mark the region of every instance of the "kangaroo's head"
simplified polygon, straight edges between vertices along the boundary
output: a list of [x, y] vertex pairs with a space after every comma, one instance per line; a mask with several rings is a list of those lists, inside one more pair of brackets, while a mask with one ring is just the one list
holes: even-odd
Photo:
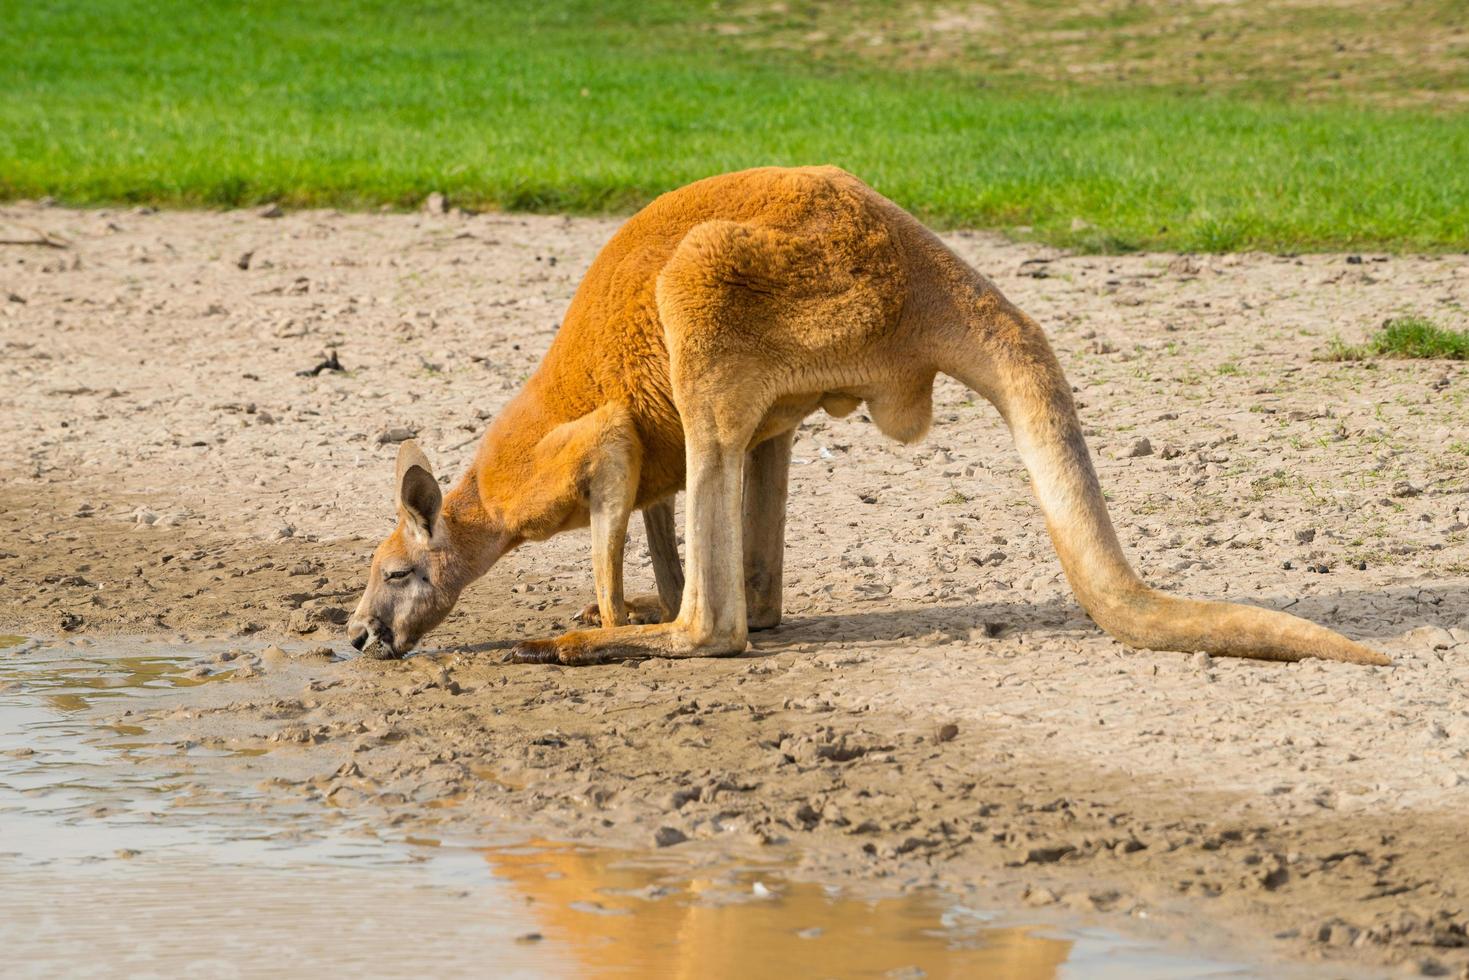
[[360, 651], [380, 659], [399, 658], [413, 648], [423, 635], [442, 621], [454, 605], [465, 583], [455, 536], [444, 519], [442, 493], [425, 455], [412, 440], [401, 443], [396, 466], [396, 504], [399, 518], [395, 530], [375, 549], [365, 590], [348, 625], [349, 642]]

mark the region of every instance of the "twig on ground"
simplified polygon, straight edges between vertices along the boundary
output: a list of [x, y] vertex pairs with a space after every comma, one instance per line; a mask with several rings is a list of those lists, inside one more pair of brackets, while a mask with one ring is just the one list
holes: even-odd
[[324, 356], [323, 360], [312, 368], [296, 372], [298, 376], [307, 377], [314, 377], [325, 371], [343, 372], [345, 370], [340, 363], [336, 350], [331, 350]]
[[31, 246], [46, 247], [58, 249], [68, 249], [71, 244], [64, 239], [30, 226], [21, 226], [34, 233], [35, 238], [0, 238], [0, 245]]

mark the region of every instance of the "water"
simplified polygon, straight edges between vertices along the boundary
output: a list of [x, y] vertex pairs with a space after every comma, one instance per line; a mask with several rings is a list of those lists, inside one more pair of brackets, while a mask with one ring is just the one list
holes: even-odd
[[244, 779], [215, 781], [201, 794], [199, 758], [218, 750], [157, 742], [140, 726], [99, 722], [128, 704], [209, 680], [190, 676], [191, 657], [150, 651], [126, 654], [0, 637], [0, 943], [5, 976], [259, 976], [329, 971], [385, 975], [745, 977], [790, 974], [850, 977], [1206, 977], [1251, 975], [1241, 966], [1183, 956], [1101, 931], [1015, 927], [935, 893], [867, 901], [821, 885], [787, 880], [778, 864], [693, 868], [673, 855], [618, 852], [538, 840], [510, 847], [407, 839], [310, 802], [291, 807], [265, 798]]

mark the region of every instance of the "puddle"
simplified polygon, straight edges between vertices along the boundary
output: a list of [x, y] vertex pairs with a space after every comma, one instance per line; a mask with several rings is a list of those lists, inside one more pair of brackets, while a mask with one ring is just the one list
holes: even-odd
[[706, 868], [692, 876], [679, 862], [539, 841], [535, 846], [485, 850], [486, 859], [496, 876], [513, 884], [537, 912], [542, 938], [575, 963], [580, 975], [684, 977], [785, 975], [795, 966], [815, 976], [860, 977], [1126, 978], [1130, 979], [1249, 976], [1244, 968], [1163, 954], [1156, 948], [1101, 932], [994, 925], [994, 917], [931, 893], [862, 901], [824, 885], [783, 880], [779, 866]]
[[0, 636], [0, 901], [0, 940], [7, 976], [130, 975], [252, 976], [325, 970], [404, 975], [735, 977], [791, 973], [839, 977], [1206, 977], [1254, 975], [1239, 965], [1183, 956], [1101, 931], [1017, 927], [933, 893], [868, 901], [822, 885], [786, 880], [779, 865], [732, 864], [693, 868], [675, 855], [625, 853], [538, 841], [506, 848], [405, 837], [318, 803], [285, 804], [254, 789], [270, 758], [252, 758], [254, 777], [223, 786], [210, 772], [210, 749], [151, 741], [145, 727], [115, 720], [129, 705], [208, 681], [192, 657], [136, 648], [109, 654], [97, 646], [45, 645]]

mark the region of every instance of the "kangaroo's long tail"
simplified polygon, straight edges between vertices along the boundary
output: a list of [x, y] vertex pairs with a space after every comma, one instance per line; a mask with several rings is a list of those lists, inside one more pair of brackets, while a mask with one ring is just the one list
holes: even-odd
[[935, 332], [940, 344], [933, 352], [939, 368], [987, 397], [1004, 415], [1029, 474], [1072, 591], [1093, 620], [1115, 638], [1133, 647], [1282, 661], [1315, 658], [1387, 666], [1390, 659], [1329, 629], [1288, 614], [1240, 604], [1177, 598], [1158, 592], [1142, 582], [1127, 562], [1106, 509], [1066, 379], [1040, 327], [977, 276], [962, 281], [950, 267], [946, 292], [959, 294], [944, 327]]

